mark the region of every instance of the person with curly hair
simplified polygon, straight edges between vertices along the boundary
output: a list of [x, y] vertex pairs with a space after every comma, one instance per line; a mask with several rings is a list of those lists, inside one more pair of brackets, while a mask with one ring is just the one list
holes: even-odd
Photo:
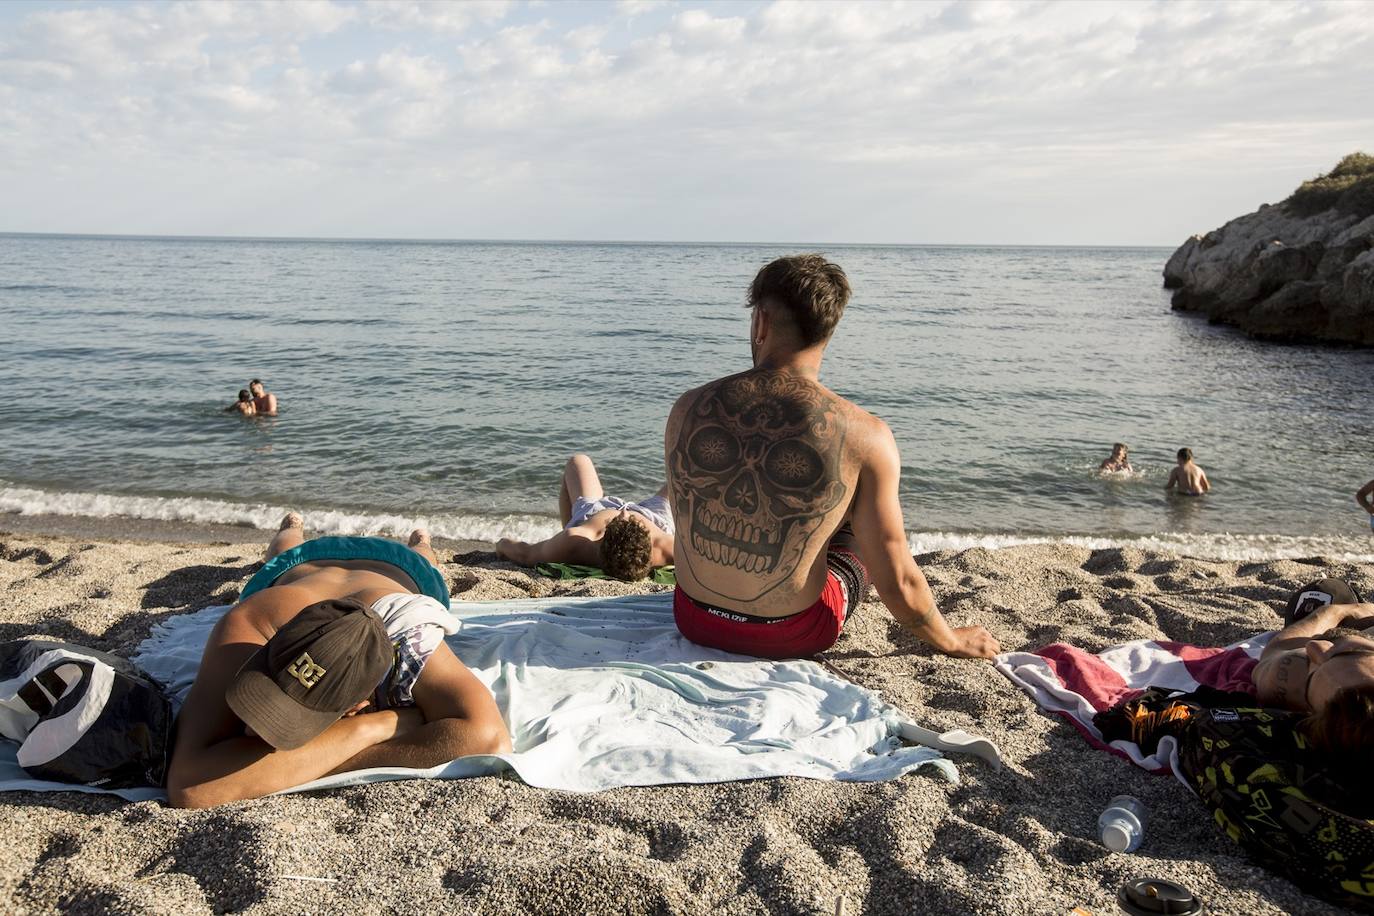
[[650, 498], [634, 502], [606, 495], [591, 458], [581, 453], [572, 456], [566, 464], [560, 487], [559, 502], [562, 531], [536, 544], [504, 537], [495, 545], [498, 556], [527, 567], [552, 562], [599, 567], [612, 577], [626, 581], [645, 579], [654, 567], [672, 565], [674, 561], [674, 522], [666, 500], [666, 486]]

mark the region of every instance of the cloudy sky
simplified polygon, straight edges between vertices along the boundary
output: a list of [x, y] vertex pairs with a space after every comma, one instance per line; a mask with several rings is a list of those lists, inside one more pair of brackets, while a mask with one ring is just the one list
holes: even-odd
[[1172, 245], [1287, 192], [1349, 151], [1374, 149], [1374, 21], [1370, 3], [1091, 3], [555, 2], [299, 2], [277, 3], [0, 3], [0, 231], [360, 237]]

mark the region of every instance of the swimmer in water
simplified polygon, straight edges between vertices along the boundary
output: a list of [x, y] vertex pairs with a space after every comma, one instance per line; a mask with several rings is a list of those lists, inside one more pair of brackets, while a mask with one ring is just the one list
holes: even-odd
[[256, 413], [256, 408], [251, 393], [246, 389], [241, 389], [238, 395], [238, 401], [225, 408], [225, 412], [233, 412], [243, 416], [254, 416]]
[[1371, 480], [1358, 490], [1355, 496], [1356, 500], [1365, 511], [1369, 514], [1371, 530], [1374, 531], [1374, 480]]
[[1113, 445], [1111, 455], [1102, 461], [1099, 467], [1099, 473], [1133, 473], [1134, 471], [1128, 460], [1128, 445], [1118, 442]]
[[1191, 448], [1180, 448], [1177, 453], [1177, 465], [1171, 472], [1165, 487], [1166, 492], [1177, 486], [1180, 495], [1200, 496], [1210, 491], [1210, 484], [1204, 471], [1194, 462]]

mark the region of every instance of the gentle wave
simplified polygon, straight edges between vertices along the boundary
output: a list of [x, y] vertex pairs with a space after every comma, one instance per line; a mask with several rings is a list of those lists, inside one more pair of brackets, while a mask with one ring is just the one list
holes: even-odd
[[975, 548], [994, 549], [1031, 544], [1060, 543], [1094, 550], [1126, 547], [1220, 561], [1256, 561], [1316, 557], [1343, 563], [1374, 563], [1374, 540], [1366, 536], [1305, 536], [1226, 534], [1163, 533], [1155, 535], [1126, 535], [1114, 536], [1045, 534], [1027, 535], [932, 532], [912, 532], [907, 537], [914, 554]]
[[[1303, 536], [1167, 533], [1152, 535], [1090, 536], [1058, 534], [1021, 534], [933, 532], [908, 532], [912, 553], [978, 548], [993, 549], [1030, 544], [1061, 543], [1091, 549], [1126, 547], [1225, 561], [1251, 561], [1320, 556], [1338, 563], [1374, 563], [1374, 540], [1367, 536]], [[151, 497], [75, 492], [55, 492], [23, 487], [0, 486], [0, 514], [55, 515], [104, 518], [121, 517], [201, 524], [233, 525], [273, 531], [290, 507], [187, 497]], [[444, 514], [411, 516], [330, 509], [311, 509], [306, 512], [308, 529], [319, 534], [406, 536], [415, 526], [427, 527], [434, 536], [455, 540], [494, 541], [505, 536], [530, 541], [549, 537], [559, 529], [555, 518], [531, 514]]]
[[[29, 488], [0, 486], [0, 514], [45, 515], [104, 518], [118, 517], [203, 524], [231, 525], [271, 531], [277, 528], [283, 515], [293, 507], [241, 503], [192, 497], [151, 497], [75, 492], [52, 492]], [[383, 535], [403, 537], [416, 527], [427, 527], [434, 536], [456, 540], [493, 541], [505, 536], [534, 541], [553, 535], [559, 528], [554, 518], [523, 514], [468, 514], [407, 516], [398, 514], [358, 512], [332, 509], [305, 509], [308, 530], [317, 534], [344, 535]]]

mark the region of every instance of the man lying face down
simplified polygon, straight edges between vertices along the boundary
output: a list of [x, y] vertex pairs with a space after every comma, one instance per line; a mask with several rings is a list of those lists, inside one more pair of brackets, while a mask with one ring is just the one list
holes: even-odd
[[467, 755], [509, 752], [510, 737], [491, 694], [443, 643], [444, 633], [457, 631], [452, 617], [437, 598], [446, 596], [425, 531], [412, 533], [409, 549], [377, 538], [326, 538], [305, 543], [299, 515], [288, 514], [268, 551], [268, 563], [248, 584], [240, 601], [217, 623], [208, 640], [197, 676], [179, 716], [167, 784], [168, 801], [175, 807], [204, 807], [263, 796], [335, 773], [384, 766], [427, 768]]

